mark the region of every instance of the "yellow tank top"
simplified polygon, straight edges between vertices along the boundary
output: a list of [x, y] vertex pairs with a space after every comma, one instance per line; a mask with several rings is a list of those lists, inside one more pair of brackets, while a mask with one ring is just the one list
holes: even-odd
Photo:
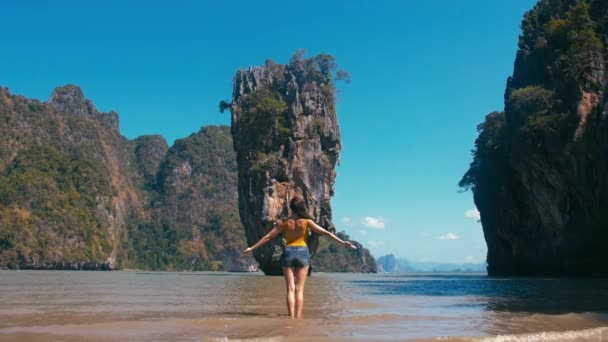
[[[307, 246], [306, 240], [307, 234], [307, 226], [308, 220], [304, 218], [304, 229], [302, 234], [300, 235], [296, 233], [298, 232], [290, 232], [286, 230], [284, 230], [284, 234], [286, 242], [286, 246], [290, 247], [293, 246]], [[286, 224], [285, 222], [284, 227], [285, 229]]]

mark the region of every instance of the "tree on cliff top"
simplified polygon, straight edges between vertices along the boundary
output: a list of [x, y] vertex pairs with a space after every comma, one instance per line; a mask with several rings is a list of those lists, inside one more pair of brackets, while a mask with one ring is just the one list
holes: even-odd
[[305, 70], [314, 79], [327, 84], [332, 84], [336, 81], [342, 80], [349, 84], [351, 80], [350, 74], [344, 70], [337, 70], [337, 64], [334, 56], [325, 53], [321, 53], [316, 56], [308, 58], [303, 58], [306, 53], [305, 49], [300, 49], [292, 56], [287, 66], [289, 68], [293, 70]]
[[[286, 68], [294, 73], [300, 78], [308, 78], [323, 84], [329, 85], [333, 96], [334, 96], [334, 85], [336, 81], [345, 81], [348, 85], [351, 81], [351, 76], [348, 71], [341, 69], [337, 69], [337, 64], [334, 56], [325, 53], [321, 53], [313, 57], [305, 58], [306, 51], [303, 48], [294, 53], [288, 64], [284, 66], [277, 64], [271, 59], [266, 59], [265, 66], [275, 74], [284, 73]], [[219, 111], [222, 113], [227, 110], [232, 110], [232, 104], [226, 100], [221, 100], [219, 104]]]
[[496, 168], [497, 162], [504, 152], [505, 126], [505, 112], [492, 112], [486, 116], [486, 120], [477, 127], [479, 135], [475, 142], [475, 147], [472, 151], [473, 159], [468, 170], [458, 184], [464, 190], [474, 190], [481, 179], [491, 173], [489, 170]]

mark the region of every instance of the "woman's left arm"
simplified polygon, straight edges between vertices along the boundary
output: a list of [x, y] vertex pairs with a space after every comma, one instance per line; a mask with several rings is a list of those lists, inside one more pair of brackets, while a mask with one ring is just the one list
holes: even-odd
[[263, 237], [255, 244], [242, 252], [243, 255], [250, 253], [256, 249], [260, 247], [271, 240], [275, 237], [282, 232], [282, 223], [280, 220], [271, 231]]
[[326, 236], [335, 241], [345, 246], [349, 247], [353, 249], [357, 249], [358, 248], [349, 241], [346, 241], [342, 240], [334, 234], [329, 231], [318, 225], [313, 221], [309, 219], [308, 222], [308, 226], [310, 230], [320, 235], [322, 235]]

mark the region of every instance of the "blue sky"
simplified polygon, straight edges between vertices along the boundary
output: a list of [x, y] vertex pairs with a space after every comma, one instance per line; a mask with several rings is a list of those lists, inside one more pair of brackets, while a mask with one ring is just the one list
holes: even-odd
[[324, 51], [335, 56], [340, 67], [352, 73], [352, 84], [340, 85], [338, 112], [344, 148], [341, 157], [333, 203], [335, 223], [378, 256], [388, 253], [418, 261], [479, 262], [485, 260], [486, 249], [481, 226], [477, 221], [471, 193], [458, 193], [457, 182], [467, 169], [478, 125], [489, 112], [502, 109], [506, 79], [512, 72], [522, 14], [534, 5], [535, 0], [395, 1], [155, 1], [24, 1], [5, 2], [0, 26], [3, 36], [0, 57], [0, 84], [18, 94], [46, 100], [56, 85], [78, 84], [101, 111], [116, 110], [120, 116], [120, 129], [129, 139], [145, 134], [161, 134], [171, 143], [209, 124], [229, 124], [229, 115], [217, 113], [219, 100], [231, 98], [231, 79], [237, 69], [263, 63], [266, 58], [285, 63], [297, 49], [305, 48], [310, 56]]

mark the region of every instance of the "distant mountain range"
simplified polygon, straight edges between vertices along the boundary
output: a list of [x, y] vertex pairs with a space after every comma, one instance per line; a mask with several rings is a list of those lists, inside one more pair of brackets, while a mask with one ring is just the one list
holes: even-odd
[[413, 261], [402, 258], [398, 259], [392, 253], [378, 258], [377, 261], [379, 268], [378, 272], [395, 273], [417, 273], [450, 272], [486, 272], [487, 263], [450, 263], [428, 262], [421, 262]]

